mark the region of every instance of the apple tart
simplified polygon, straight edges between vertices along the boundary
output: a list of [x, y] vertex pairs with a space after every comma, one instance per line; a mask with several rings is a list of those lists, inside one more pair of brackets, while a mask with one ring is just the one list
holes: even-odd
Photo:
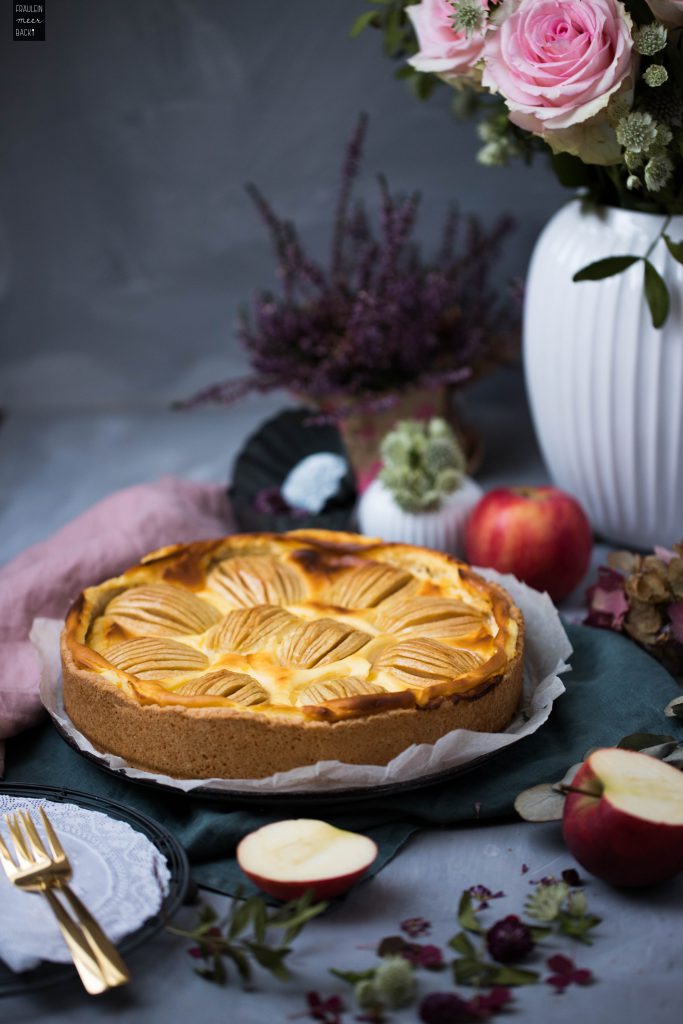
[[505, 591], [456, 560], [427, 549], [381, 542], [354, 534], [310, 530], [279, 534], [246, 534], [159, 550], [119, 576], [84, 591], [69, 613], [62, 637], [65, 709], [76, 727], [100, 750], [121, 756], [134, 766], [182, 778], [259, 778], [323, 760], [384, 765], [413, 743], [431, 743], [456, 728], [493, 732], [504, 730], [516, 713], [522, 689], [523, 618]]

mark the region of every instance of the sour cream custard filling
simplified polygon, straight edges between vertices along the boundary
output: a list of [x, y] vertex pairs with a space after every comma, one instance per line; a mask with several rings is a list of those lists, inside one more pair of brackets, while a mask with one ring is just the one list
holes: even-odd
[[322, 760], [384, 765], [412, 743], [431, 743], [454, 728], [501, 732], [515, 715], [522, 692], [523, 616], [502, 588], [483, 579], [463, 563], [428, 549], [379, 541], [355, 534], [321, 531], [296, 531], [283, 534], [246, 534], [158, 550], [121, 575], [84, 591], [69, 613], [62, 638], [65, 707], [74, 724], [100, 750], [119, 755], [135, 766], [184, 778], [257, 778]]

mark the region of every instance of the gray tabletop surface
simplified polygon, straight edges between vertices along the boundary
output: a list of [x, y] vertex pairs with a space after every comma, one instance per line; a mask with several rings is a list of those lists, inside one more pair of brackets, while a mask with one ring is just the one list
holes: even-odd
[[[508, 894], [490, 909], [494, 917], [520, 912], [531, 881], [574, 865], [555, 824], [533, 826], [521, 823], [423, 831], [383, 870], [303, 931], [290, 958], [292, 980], [283, 984], [260, 972], [248, 993], [235, 982], [225, 989], [213, 986], [194, 975], [186, 941], [163, 932], [129, 959], [134, 981], [127, 989], [92, 1001], [72, 982], [42, 993], [0, 1000], [0, 1022], [104, 1024], [115, 1016], [132, 1024], [164, 1022], [283, 1022], [304, 1011], [307, 990], [347, 995], [344, 984], [327, 973], [330, 967], [362, 969], [374, 963], [373, 942], [397, 931], [400, 920], [417, 914], [432, 921], [431, 941], [441, 946], [456, 930], [456, 907], [461, 890], [477, 883]], [[145, 412], [18, 413], [8, 418], [0, 430], [0, 563], [43, 537], [112, 489], [171, 472], [196, 479], [221, 481], [228, 478], [231, 462], [244, 437], [269, 413], [287, 400], [259, 400], [227, 410], [200, 410], [182, 415], [161, 410]], [[584, 988], [573, 986], [561, 996], [545, 983], [518, 991], [512, 1020], [559, 1024], [583, 1018], [595, 1022], [664, 1022], [680, 1015], [682, 875], [675, 881], [648, 891], [619, 892], [592, 878], [586, 887], [591, 908], [603, 918], [591, 947], [578, 946], [567, 939], [554, 941], [548, 952], [563, 952], [594, 972], [596, 983]], [[487, 455], [479, 478], [485, 486], [509, 482], [538, 483], [547, 479], [534, 442], [517, 372], [507, 370], [469, 390], [462, 409], [484, 437]], [[420, 971], [420, 992], [453, 989], [448, 976]], [[196, 910], [183, 907], [175, 923], [181, 927], [191, 925]], [[397, 1022], [418, 1020], [416, 1007], [394, 1013]], [[201, 896], [223, 912], [229, 901], [203, 892]], [[566, 607], [579, 605], [582, 588], [578, 588]], [[605, 554], [601, 544], [595, 551], [594, 566]], [[547, 975], [543, 957], [535, 963]], [[354, 1020], [351, 1010], [342, 1019]]]

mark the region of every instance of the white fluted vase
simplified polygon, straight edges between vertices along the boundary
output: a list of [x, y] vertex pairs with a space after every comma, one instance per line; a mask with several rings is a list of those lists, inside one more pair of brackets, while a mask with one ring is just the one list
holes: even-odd
[[430, 548], [463, 557], [464, 553], [464, 535], [466, 522], [472, 509], [484, 494], [478, 484], [470, 478], [465, 477], [460, 487], [450, 494], [445, 496], [439, 509], [429, 512], [410, 513], [402, 509], [396, 502], [391, 492], [376, 478], [365, 491], [360, 500], [357, 511], [359, 526], [362, 533], [368, 536], [378, 537], [388, 542], [406, 543]]
[[[580, 499], [597, 533], [612, 542], [640, 548], [672, 544], [683, 537], [683, 267], [674, 260], [660, 239], [649, 258], [668, 284], [671, 301], [669, 317], [661, 329], [654, 329], [644, 295], [642, 262], [616, 276], [595, 282], [573, 283], [574, 272], [606, 256], [644, 255], [662, 227], [663, 216], [612, 208], [597, 210], [576, 200], [560, 210], [547, 225], [534, 250], [526, 288], [524, 334], [525, 375], [535, 430], [553, 482]], [[667, 230], [674, 241], [683, 240], [683, 216], [674, 217]]]

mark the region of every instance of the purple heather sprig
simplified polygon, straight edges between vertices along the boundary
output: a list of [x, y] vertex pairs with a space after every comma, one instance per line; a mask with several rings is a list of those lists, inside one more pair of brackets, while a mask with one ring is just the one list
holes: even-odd
[[318, 399], [323, 405], [358, 407], [404, 389], [459, 382], [511, 356], [517, 343], [517, 309], [492, 276], [501, 245], [511, 228], [510, 218], [502, 218], [488, 231], [473, 217], [464, 218], [454, 209], [449, 210], [435, 258], [424, 260], [413, 237], [420, 199], [416, 192], [406, 197], [392, 193], [385, 178], [379, 177], [380, 207], [377, 227], [361, 201], [352, 202], [368, 121], [362, 116], [347, 146], [333, 222], [329, 268], [325, 268], [308, 256], [293, 224], [277, 215], [255, 185], [247, 189], [271, 237], [281, 292], [260, 291], [253, 300], [251, 312], [242, 316], [238, 334], [249, 356], [252, 372], [247, 378], [214, 384], [184, 405], [202, 401], [231, 402], [248, 392], [283, 388]]

